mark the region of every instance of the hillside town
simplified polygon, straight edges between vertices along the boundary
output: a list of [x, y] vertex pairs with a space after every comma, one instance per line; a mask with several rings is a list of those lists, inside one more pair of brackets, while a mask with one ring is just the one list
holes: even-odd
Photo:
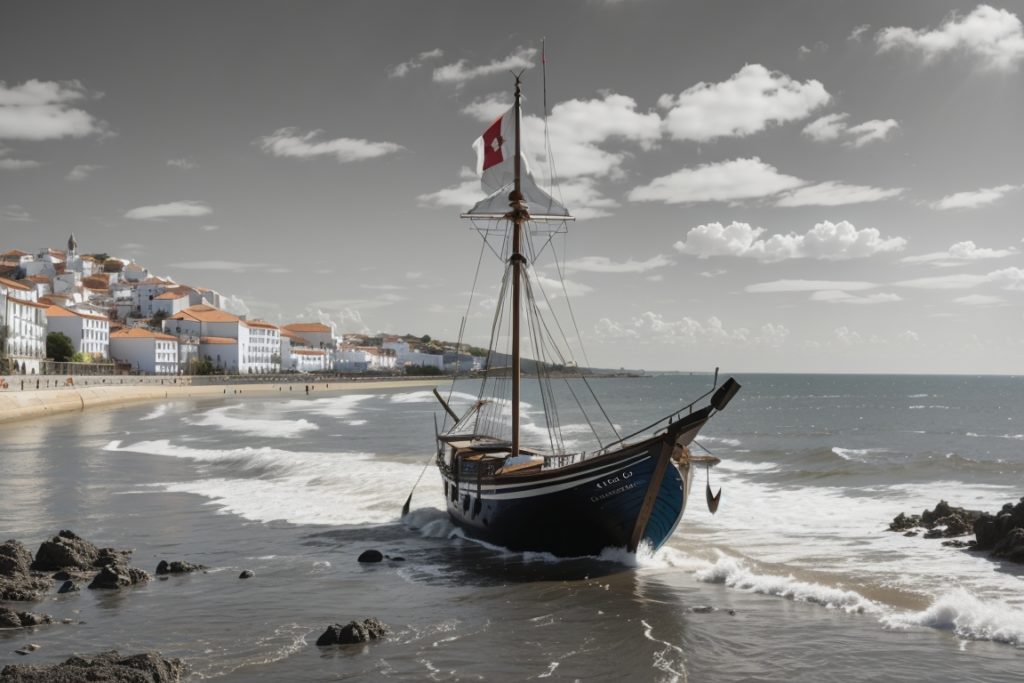
[[224, 297], [212, 289], [180, 283], [154, 274], [133, 260], [98, 253], [81, 254], [74, 236], [69, 237], [66, 250], [45, 248], [33, 253], [13, 249], [0, 253], [0, 374], [67, 374], [102, 367], [111, 372], [152, 375], [314, 373], [436, 374], [480, 371], [486, 359], [424, 337], [389, 335], [340, 334], [331, 326], [318, 322], [299, 321], [280, 325], [224, 310]]

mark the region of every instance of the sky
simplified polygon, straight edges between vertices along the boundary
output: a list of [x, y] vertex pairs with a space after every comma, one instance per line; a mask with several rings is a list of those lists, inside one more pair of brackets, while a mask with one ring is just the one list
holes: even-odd
[[[454, 340], [468, 310], [466, 340], [485, 343], [502, 264], [485, 256], [475, 299], [467, 308], [482, 242], [459, 213], [481, 197], [472, 142], [511, 103], [512, 71], [524, 71], [524, 145], [535, 173], [579, 218], [548, 252], [564, 257], [565, 289], [548, 287], [555, 306], [571, 304], [588, 362], [597, 366], [691, 371], [1024, 374], [1024, 134], [1024, 2], [872, 1], [765, 2], [648, 0], [527, 2], [61, 2], [0, 0], [0, 250], [63, 246], [72, 231], [82, 250], [136, 259], [159, 275], [221, 291], [234, 309], [277, 322], [325, 319], [342, 332], [407, 332]], [[548, 155], [545, 148], [541, 39], [546, 57]], [[536, 263], [535, 275], [546, 286], [558, 275], [551, 263]]]

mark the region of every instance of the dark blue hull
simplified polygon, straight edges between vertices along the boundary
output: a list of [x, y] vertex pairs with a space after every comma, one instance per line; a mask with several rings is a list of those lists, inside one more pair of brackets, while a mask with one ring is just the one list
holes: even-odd
[[688, 445], [705, 421], [701, 420], [684, 430], [675, 430], [632, 446], [576, 464], [523, 476], [476, 476], [463, 465], [456, 476], [455, 468], [441, 466], [449, 515], [468, 535], [512, 550], [545, 552], [564, 557], [596, 555], [606, 548], [626, 548], [633, 551], [641, 543], [656, 549], [665, 543], [675, 530], [682, 516], [689, 496], [690, 470], [688, 463], [668, 457], [677, 447]]

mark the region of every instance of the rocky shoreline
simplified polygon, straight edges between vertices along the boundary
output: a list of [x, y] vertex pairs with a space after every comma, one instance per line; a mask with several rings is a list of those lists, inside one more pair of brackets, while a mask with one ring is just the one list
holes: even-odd
[[[57, 594], [79, 591], [81, 583], [94, 590], [118, 590], [152, 581], [152, 575], [129, 564], [133, 550], [99, 547], [69, 530], [61, 530], [58, 534], [42, 542], [34, 555], [20, 542], [13, 539], [0, 543], [0, 601], [29, 602], [42, 600], [55, 590]], [[73, 655], [63, 662], [46, 666], [24, 665], [6, 665], [0, 672], [0, 683], [71, 683], [79, 681], [107, 681], [115, 683], [175, 683], [181, 680], [186, 665], [180, 659], [168, 659], [156, 651], [124, 656], [113, 650], [93, 655]], [[361, 644], [387, 637], [391, 630], [375, 618], [331, 624], [315, 642], [318, 647]], [[59, 622], [49, 615], [0, 605], [0, 629], [31, 629]], [[205, 573], [208, 567], [181, 560], [160, 560], [154, 573], [162, 580], [173, 574]], [[374, 549], [360, 555], [359, 562], [399, 561], [403, 558], [386, 556]], [[28, 655], [40, 648], [39, 644], [29, 644], [15, 651], [19, 655]], [[250, 570], [245, 570], [238, 578], [245, 579], [256, 575]], [[74, 623], [70, 618], [59, 623]]]
[[[976, 510], [970, 510], [949, 505], [946, 501], [940, 501], [933, 510], [925, 510], [919, 515], [899, 513], [890, 524], [888, 531], [903, 532], [905, 536], [916, 536], [923, 532], [924, 538], [946, 538], [942, 545], [980, 551], [987, 551], [992, 558], [1024, 564], [1024, 496], [1018, 502], [1004, 504], [1000, 511], [994, 514]], [[966, 541], [959, 537], [975, 535], [974, 540]]]

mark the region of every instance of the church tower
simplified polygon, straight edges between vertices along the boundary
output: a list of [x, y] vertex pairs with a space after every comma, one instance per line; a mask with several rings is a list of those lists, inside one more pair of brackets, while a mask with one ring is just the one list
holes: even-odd
[[78, 246], [73, 233], [68, 237], [67, 249], [66, 262], [69, 264], [74, 261], [77, 257], [77, 252]]

